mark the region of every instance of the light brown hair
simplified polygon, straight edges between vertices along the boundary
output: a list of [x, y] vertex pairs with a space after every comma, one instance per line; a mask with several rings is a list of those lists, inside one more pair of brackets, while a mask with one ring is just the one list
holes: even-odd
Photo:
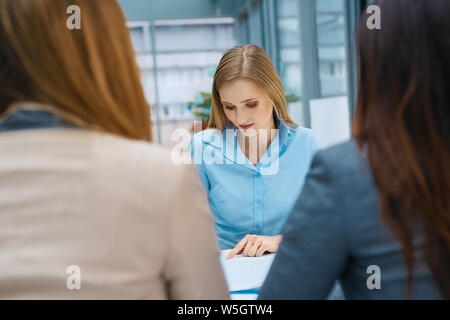
[[213, 128], [221, 131], [225, 129], [229, 121], [226, 116], [223, 109], [219, 93], [219, 89], [225, 84], [234, 80], [241, 78], [252, 80], [258, 87], [262, 88], [274, 105], [274, 109], [279, 119], [293, 125], [297, 125], [290, 117], [288, 113], [286, 98], [282, 83], [267, 53], [261, 48], [255, 45], [247, 45], [235, 47], [225, 53], [220, 62], [215, 73], [212, 92], [211, 113], [208, 128]]
[[[151, 141], [150, 116], [149, 106], [145, 98], [125, 18], [119, 4], [114, 0], [0, 0], [0, 116], [13, 102], [24, 101], [32, 101], [50, 105], [90, 126], [114, 134], [130, 138]], [[65, 24], [69, 16], [66, 12], [70, 5], [78, 5], [81, 10], [81, 30], [69, 30]]]

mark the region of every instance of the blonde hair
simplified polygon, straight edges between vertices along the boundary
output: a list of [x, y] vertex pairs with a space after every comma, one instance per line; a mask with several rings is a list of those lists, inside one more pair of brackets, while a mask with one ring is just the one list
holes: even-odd
[[[134, 139], [151, 141], [151, 123], [149, 106], [145, 98], [126, 21], [120, 6], [116, 0], [93, 1], [89, 0], [0, 0], [0, 116], [15, 102], [26, 100], [47, 104], [52, 106], [63, 114], [68, 114], [77, 119], [87, 127], [94, 127], [106, 132]], [[81, 30], [69, 30], [65, 24], [69, 15], [65, 13], [70, 5], [79, 5], [81, 12]]]
[[214, 78], [212, 93], [211, 112], [208, 128], [217, 129], [221, 131], [225, 129], [229, 121], [224, 112], [219, 94], [219, 90], [224, 84], [240, 78], [248, 79], [254, 81], [257, 86], [263, 89], [273, 104], [276, 113], [279, 119], [295, 126], [297, 124], [289, 117], [286, 99], [282, 83], [267, 53], [261, 48], [255, 45], [246, 45], [233, 48], [224, 54], [217, 68]]

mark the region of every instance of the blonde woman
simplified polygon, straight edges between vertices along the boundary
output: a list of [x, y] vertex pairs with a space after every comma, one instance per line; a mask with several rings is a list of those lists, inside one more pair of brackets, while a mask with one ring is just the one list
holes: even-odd
[[[152, 144], [149, 107], [144, 96], [125, 19], [117, 0], [0, 0], [0, 295], [0, 299], [224, 299], [230, 297], [219, 260], [219, 250], [215, 241], [213, 221], [204, 192], [193, 166], [176, 166], [171, 163], [169, 153]], [[82, 30], [67, 30], [65, 10], [72, 5], [81, 7]]]
[[240, 253], [246, 256], [260, 256], [267, 252], [276, 252], [281, 239], [280, 231], [302, 188], [313, 155], [318, 148], [318, 141], [311, 130], [297, 126], [288, 114], [284, 89], [277, 73], [265, 51], [256, 45], [234, 47], [225, 54], [218, 65], [213, 84], [211, 114], [208, 129], [195, 135], [190, 144], [191, 155], [198, 169], [203, 184], [207, 191], [210, 205], [215, 217], [215, 223], [220, 249], [231, 249], [228, 258]]

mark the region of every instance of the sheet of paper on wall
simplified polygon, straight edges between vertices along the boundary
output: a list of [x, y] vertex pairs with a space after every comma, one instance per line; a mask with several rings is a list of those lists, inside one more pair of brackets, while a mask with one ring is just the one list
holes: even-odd
[[310, 103], [311, 127], [318, 139], [322, 147], [325, 148], [346, 141], [350, 138], [350, 125], [349, 104], [347, 96], [337, 96], [339, 97], [326, 98], [311, 100]]
[[222, 250], [220, 259], [229, 288], [229, 292], [255, 289], [259, 289], [263, 284], [274, 258], [275, 254], [267, 254], [260, 257], [246, 257], [242, 255], [238, 255], [227, 261], [226, 257], [230, 250]]

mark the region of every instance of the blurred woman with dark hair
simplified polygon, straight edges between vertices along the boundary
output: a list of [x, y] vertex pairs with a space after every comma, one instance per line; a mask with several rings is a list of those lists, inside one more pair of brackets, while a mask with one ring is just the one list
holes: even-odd
[[[219, 252], [206, 196], [193, 166], [176, 166], [171, 163], [170, 152], [151, 144], [150, 112], [141, 84], [128, 29], [121, 9], [116, 0], [0, 0], [0, 299], [226, 299], [229, 295], [219, 259]], [[66, 9], [72, 5], [79, 5], [82, 17], [81, 30], [69, 30], [66, 26]]]
[[319, 152], [314, 159], [302, 193], [284, 228], [282, 243], [260, 295], [261, 299], [324, 298], [336, 279], [340, 279], [347, 299], [450, 299], [450, 48], [450, 2], [446, 0], [382, 0], [374, 2], [381, 8], [382, 30], [370, 30], [366, 28], [367, 14], [362, 17], [357, 34], [360, 72], [358, 105], [354, 121], [354, 140]]

